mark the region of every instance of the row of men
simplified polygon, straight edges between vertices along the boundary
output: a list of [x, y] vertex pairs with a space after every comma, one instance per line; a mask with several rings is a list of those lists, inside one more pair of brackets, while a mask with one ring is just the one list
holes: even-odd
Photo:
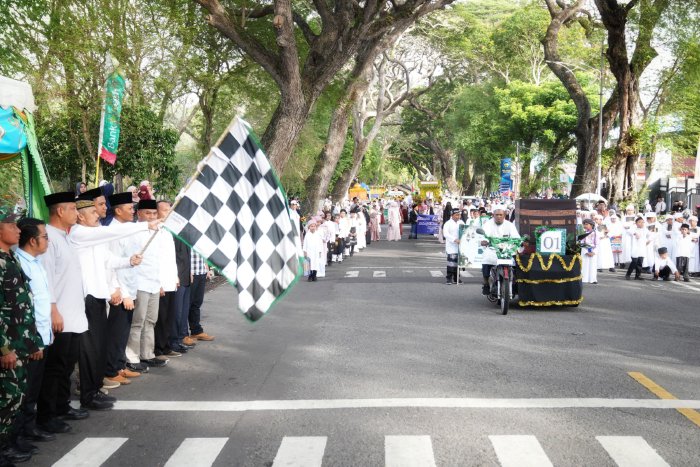
[[[104, 389], [128, 384], [152, 367], [160, 367], [193, 348], [197, 340], [213, 340], [200, 326], [200, 311], [208, 270], [202, 259], [160, 226], [172, 206], [167, 201], [141, 200], [137, 206], [138, 222], [134, 222], [134, 205], [131, 192], [119, 193], [108, 197], [114, 216], [109, 226], [101, 226], [100, 221], [106, 214], [106, 199], [101, 189], [86, 190], [76, 199], [73, 192], [57, 193], [44, 197], [50, 215], [48, 224], [33, 218], [18, 219], [10, 207], [0, 207], [0, 276], [4, 285], [0, 301], [0, 339], [2, 382], [0, 386], [0, 466], [28, 460], [38, 449], [30, 442], [53, 440], [56, 433], [70, 432], [71, 426], [66, 421], [88, 418], [90, 410], [109, 410], [117, 400]], [[77, 362], [80, 409], [70, 406], [71, 377]]]

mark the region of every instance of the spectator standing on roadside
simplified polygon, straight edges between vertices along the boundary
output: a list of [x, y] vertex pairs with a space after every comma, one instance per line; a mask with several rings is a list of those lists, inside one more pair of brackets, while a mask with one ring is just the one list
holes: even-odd
[[209, 268], [203, 258], [192, 249], [191, 256], [191, 263], [192, 279], [190, 287], [190, 304], [188, 316], [190, 335], [182, 340], [185, 345], [191, 345], [196, 344], [196, 341], [213, 341], [214, 337], [205, 333], [201, 324], [201, 308], [205, 294], [206, 280], [213, 278], [213, 273]]

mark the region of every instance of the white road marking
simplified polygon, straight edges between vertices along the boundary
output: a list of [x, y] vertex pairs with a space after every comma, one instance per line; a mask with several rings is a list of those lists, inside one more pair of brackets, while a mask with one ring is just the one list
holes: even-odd
[[668, 467], [669, 465], [642, 437], [634, 436], [600, 436], [595, 437], [619, 467]]
[[411, 270], [405, 270], [402, 272], [409, 274], [409, 273], [413, 273], [415, 271]]
[[115, 403], [113, 410], [155, 411], [211, 411], [234, 412], [288, 410], [360, 409], [381, 408], [459, 408], [482, 409], [522, 409], [611, 408], [656, 409], [676, 409], [681, 408], [700, 409], [700, 400], [652, 399], [566, 398], [496, 399], [478, 398], [391, 398], [387, 399], [338, 399], [316, 400], [269, 400], [247, 401], [132, 401], [120, 400]]
[[373, 277], [378, 278], [385, 278], [386, 276], [386, 271], [382, 270], [375, 270], [373, 273]]
[[434, 458], [431, 440], [430, 436], [385, 436], [385, 467], [436, 467]]
[[[376, 269], [380, 268], [385, 269], [404, 269], [408, 266], [385, 266], [382, 265], [378, 266], [353, 266], [354, 268], [359, 269]], [[433, 269], [437, 266], [409, 266], [413, 269]], [[445, 261], [441, 262], [440, 266], [436, 267], [440, 267], [444, 262]]]
[[164, 467], [210, 467], [214, 462], [228, 440], [228, 438], [186, 438], [168, 460]]
[[327, 437], [288, 437], [284, 436], [275, 458], [272, 467], [321, 467], [327, 440]]
[[688, 289], [697, 292], [699, 289], [686, 283], [672, 281], [674, 282], [671, 282], [677, 285]]
[[472, 273], [468, 271], [459, 271], [460, 277], [466, 277], [464, 278], [470, 277], [474, 277]]
[[346, 271], [345, 274], [345, 278], [357, 278], [359, 275], [359, 271]]
[[53, 467], [90, 467], [99, 466], [105, 462], [110, 456], [126, 442], [129, 438], [86, 438], [54, 464]]
[[435, 270], [431, 270], [430, 273], [432, 277], [443, 277], [443, 275], [442, 271]]
[[508, 435], [504, 436], [488, 436], [491, 442], [502, 467], [552, 467], [552, 464], [535, 436], [527, 435]]

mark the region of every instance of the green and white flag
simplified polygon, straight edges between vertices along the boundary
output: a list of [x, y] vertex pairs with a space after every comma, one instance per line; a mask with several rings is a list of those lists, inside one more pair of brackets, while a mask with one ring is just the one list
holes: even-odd
[[105, 84], [105, 99], [103, 105], [100, 128], [100, 150], [99, 157], [111, 164], [114, 165], [116, 161], [120, 131], [120, 118], [122, 107], [122, 102], [125, 92], [125, 80], [118, 70], [114, 70], [108, 77]]

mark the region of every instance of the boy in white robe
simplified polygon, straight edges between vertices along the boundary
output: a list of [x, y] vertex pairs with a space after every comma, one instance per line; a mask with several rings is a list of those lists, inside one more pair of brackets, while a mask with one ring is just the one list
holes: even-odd
[[317, 280], [317, 274], [320, 267], [321, 263], [325, 261], [323, 239], [320, 233], [317, 229], [317, 225], [314, 221], [310, 221], [307, 225], [307, 232], [304, 238], [302, 249], [303, 247], [304, 256], [309, 259], [310, 265], [310, 272], [308, 278], [309, 282]]

